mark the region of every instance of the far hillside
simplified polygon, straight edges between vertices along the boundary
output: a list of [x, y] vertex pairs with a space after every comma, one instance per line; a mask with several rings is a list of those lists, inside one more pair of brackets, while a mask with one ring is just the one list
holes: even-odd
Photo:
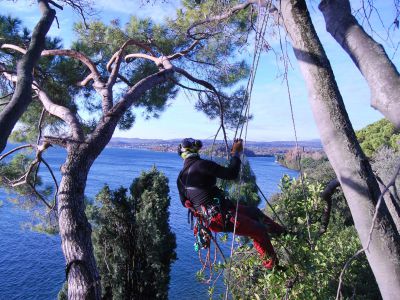
[[[170, 139], [168, 140], [158, 139], [123, 138], [117, 137], [111, 140], [108, 147], [143, 149], [166, 152], [175, 152], [179, 143], [180, 143], [182, 139]], [[291, 149], [296, 146], [296, 142], [292, 141], [278, 141], [264, 142], [246, 141], [245, 147], [246, 155], [249, 156], [271, 156], [288, 152]], [[320, 151], [322, 147], [320, 140], [310, 140], [308, 141], [299, 141], [298, 144], [304, 151]], [[203, 149], [206, 150], [211, 147], [214, 143], [212, 139], [202, 140], [204, 146]], [[222, 140], [215, 141], [214, 147], [217, 148], [224, 148]]]

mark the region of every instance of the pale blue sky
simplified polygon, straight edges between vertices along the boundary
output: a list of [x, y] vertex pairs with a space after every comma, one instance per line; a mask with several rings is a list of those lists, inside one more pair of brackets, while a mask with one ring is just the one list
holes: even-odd
[[[257, 141], [294, 140], [294, 135], [287, 92], [285, 83], [279, 75], [274, 54], [271, 52], [262, 54], [255, 82], [251, 104], [251, 112], [255, 118], [249, 123], [247, 140]], [[368, 87], [363, 78], [350, 59], [326, 31], [323, 18], [316, 5], [317, 1], [312, 1], [313, 5], [310, 10], [314, 24], [332, 65], [338, 85], [343, 97], [351, 120], [356, 130], [381, 118], [381, 114], [370, 107], [370, 96]], [[186, 137], [190, 136], [202, 139], [213, 137], [218, 127], [218, 121], [211, 121], [193, 108], [196, 99], [189, 99], [184, 93], [180, 93], [177, 98], [170, 102], [170, 106], [161, 115], [159, 119], [144, 120], [138, 112], [135, 126], [130, 131], [121, 131], [117, 130], [114, 137], [159, 138], [168, 139]], [[174, 0], [164, 4], [160, 0], [158, 5], [137, 5], [142, 1], [115, 0], [111, 1], [101, 0], [96, 2], [102, 10], [97, 17], [106, 22], [112, 19], [119, 18], [124, 24], [133, 13], [139, 16], [149, 16], [156, 20], [161, 20], [165, 16], [172, 16], [178, 4]], [[303, 140], [319, 138], [319, 134], [314, 122], [307, 98], [307, 91], [296, 61], [293, 56], [293, 51], [289, 49], [292, 67], [289, 75], [298, 139]], [[20, 0], [15, 3], [4, 0], [0, 2], [1, 13], [19, 17], [29, 29], [33, 27], [39, 17], [35, 2]], [[64, 40], [64, 45], [68, 46], [73, 37], [72, 24], [80, 19], [68, 9], [57, 12], [60, 28], [54, 23], [50, 32], [51, 36], [61, 36]], [[376, 5], [380, 11], [383, 20], [388, 26], [394, 20], [395, 16], [391, 1], [377, 1]], [[377, 30], [383, 37], [385, 33], [374, 18], [372, 22], [377, 24]], [[395, 41], [399, 39], [399, 30], [392, 32], [392, 37]], [[399, 58], [395, 55], [394, 64], [399, 67]], [[388, 52], [391, 57], [394, 50], [386, 46]], [[352, 3], [355, 8], [361, 0], [355, 0]]]

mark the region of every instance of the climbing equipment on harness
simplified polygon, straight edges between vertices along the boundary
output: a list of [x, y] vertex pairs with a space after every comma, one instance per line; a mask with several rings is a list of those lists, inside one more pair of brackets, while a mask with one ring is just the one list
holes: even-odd
[[196, 240], [194, 244], [194, 249], [197, 253], [200, 249], [206, 249], [210, 247], [211, 238], [212, 234], [210, 230], [206, 227], [204, 226], [202, 222], [198, 220], [194, 229], [194, 234], [196, 238]]

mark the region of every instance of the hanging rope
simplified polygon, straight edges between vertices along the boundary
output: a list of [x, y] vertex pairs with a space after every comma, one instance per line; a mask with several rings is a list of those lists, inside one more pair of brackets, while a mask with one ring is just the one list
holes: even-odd
[[[240, 133], [238, 138], [242, 138], [243, 130], [245, 127], [244, 141], [243, 148], [245, 148], [247, 137], [248, 127], [248, 123], [250, 112], [250, 104], [252, 92], [254, 84], [255, 77], [257, 70], [262, 48], [261, 44], [262, 42], [262, 37], [265, 33], [268, 17], [265, 10], [258, 5], [258, 12], [257, 25], [255, 35], [255, 46], [250, 74], [246, 89], [242, 108], [235, 134], [234, 140], [236, 139], [238, 130], [241, 122], [243, 110], [245, 106], [245, 123], [241, 127]], [[230, 251], [230, 257], [232, 258], [233, 254], [234, 250], [234, 244], [236, 232], [237, 218], [238, 214], [239, 200], [239, 196], [237, 197], [236, 205], [234, 222], [231, 246]], [[227, 285], [225, 293], [225, 300], [227, 300], [228, 296], [230, 281], [232, 263], [232, 259], [229, 261]], [[240, 191], [242, 182], [243, 166], [242, 162], [240, 171], [238, 193], [240, 196]], [[244, 155], [242, 155], [242, 160], [244, 159]]]

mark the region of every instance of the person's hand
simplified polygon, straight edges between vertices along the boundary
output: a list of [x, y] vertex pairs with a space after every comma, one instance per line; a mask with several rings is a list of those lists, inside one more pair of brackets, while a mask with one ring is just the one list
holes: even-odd
[[231, 153], [232, 156], [236, 156], [240, 155], [240, 154], [243, 150], [243, 143], [242, 139], [236, 139], [233, 144], [232, 148]]
[[190, 208], [194, 206], [192, 204], [191, 201], [187, 200], [186, 200], [185, 203], [184, 202], [186, 208]]

